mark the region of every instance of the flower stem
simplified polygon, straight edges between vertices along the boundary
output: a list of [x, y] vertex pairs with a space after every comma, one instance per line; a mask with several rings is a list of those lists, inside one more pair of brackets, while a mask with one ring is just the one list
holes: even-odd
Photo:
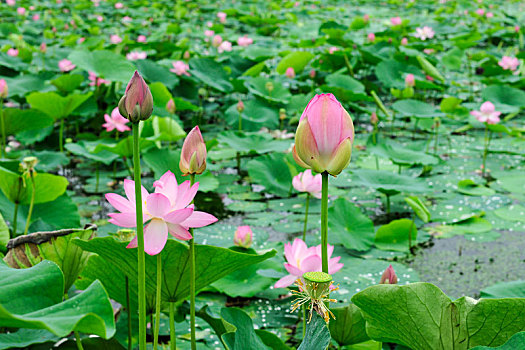
[[169, 319], [170, 339], [170, 350], [176, 350], [176, 332], [175, 328], [174, 315], [175, 311], [174, 309], [175, 303], [170, 301], [169, 304]]
[[63, 142], [64, 124], [64, 119], [61, 119], [60, 123], [59, 134], [59, 149], [62, 154], [64, 150], [63, 147]]
[[[191, 339], [191, 349], [196, 350], [196, 340], [195, 317], [195, 250], [194, 241], [193, 228], [190, 228], [189, 231], [192, 237], [189, 241], [189, 247], [190, 269], [190, 317]], [[195, 181], [195, 174], [190, 174], [190, 185], [193, 185]]]
[[75, 331], [74, 332], [74, 333], [76, 341], [77, 349], [80, 350], [84, 350], [83, 347], [80, 337], [79, 332]]
[[161, 298], [162, 276], [162, 265], [161, 252], [157, 256], [157, 277], [156, 304], [155, 321], [154, 338], [153, 349], [156, 350], [158, 346], [158, 341], [160, 325], [160, 318]]
[[483, 158], [482, 163], [482, 177], [486, 176], [485, 175], [486, 167], [486, 160], [488, 152], [488, 126], [486, 123], [485, 127], [484, 146]]
[[29, 174], [32, 184], [32, 191], [30, 204], [26, 222], [24, 233], [24, 235], [28, 233], [28, 229], [29, 227], [33, 209], [34, 205], [34, 204], [36, 189], [35, 183], [33, 170], [29, 170]]
[[321, 237], [322, 259], [322, 272], [328, 273], [328, 239], [328, 172], [324, 171], [322, 174], [322, 193], [321, 224]]
[[13, 237], [16, 237], [17, 225], [17, 216], [19, 207], [19, 203], [15, 202], [14, 214], [13, 223]]
[[305, 211], [305, 215], [303, 233], [303, 241], [305, 241], [306, 237], [307, 224], [308, 218], [309, 205], [310, 197], [310, 193], [307, 193], [306, 200]]
[[302, 332], [303, 338], [305, 337], [306, 329], [306, 305], [304, 305], [302, 306], [303, 312], [303, 327]]
[[388, 195], [386, 195], [386, 213], [389, 214], [390, 212], [390, 196]]
[[126, 275], [125, 279], [126, 295], [126, 305], [128, 320], [128, 350], [132, 350], [132, 324], [131, 315], [130, 302], [129, 283], [129, 279]]
[[139, 350], [146, 350], [146, 316], [145, 283], [145, 257], [144, 244], [143, 221], [142, 205], [140, 156], [139, 137], [139, 122], [137, 122], [132, 124], [133, 139], [133, 152], [134, 174], [136, 205], [136, 220], [137, 230], [138, 252], [138, 282], [139, 326]]
[[238, 130], [241, 131], [242, 131], [242, 113], [239, 112], [238, 123]]
[[4, 100], [0, 99], [0, 127], [1, 131], [0, 150], [0, 154], [3, 158], [5, 153], [6, 141], [5, 123], [4, 119], [3, 110], [3, 101]]

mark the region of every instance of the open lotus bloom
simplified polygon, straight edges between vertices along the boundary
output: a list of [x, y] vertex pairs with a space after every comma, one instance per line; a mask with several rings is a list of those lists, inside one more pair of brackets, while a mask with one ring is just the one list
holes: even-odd
[[434, 37], [435, 33], [431, 27], [425, 26], [422, 28], [418, 27], [417, 29], [416, 27], [416, 32], [415, 37], [416, 37], [422, 40], [431, 39]]
[[111, 116], [107, 114], [103, 115], [105, 120], [107, 122], [101, 125], [109, 132], [115, 129], [116, 129], [120, 132], [122, 132], [132, 130], [126, 125], [129, 121], [126, 118], [122, 117], [118, 109], [118, 107], [116, 107], [111, 111]]
[[501, 113], [501, 112], [495, 110], [495, 106], [489, 101], [487, 101], [482, 104], [479, 111], [471, 111], [470, 114], [474, 116], [479, 121], [483, 123], [491, 124], [495, 124], [499, 123], [500, 119], [499, 117]]
[[351, 159], [352, 147], [354, 136], [354, 127], [352, 119], [348, 113], [339, 102], [332, 94], [321, 94], [315, 96], [308, 104], [302, 114], [295, 136], [295, 145], [293, 149], [293, 154], [294, 158], [299, 165], [305, 168], [309, 168], [319, 173], [326, 171], [330, 174], [334, 176], [338, 175], [343, 169], [347, 167]]
[[297, 191], [310, 193], [313, 196], [320, 199], [322, 196], [322, 176], [319, 174], [313, 176], [311, 171], [312, 170], [308, 169], [303, 172], [295, 176], [292, 181], [293, 186]]
[[519, 65], [519, 61], [516, 57], [504, 56], [503, 56], [501, 60], [498, 63], [499, 66], [502, 67], [503, 70], [506, 70], [515, 71]]
[[[190, 181], [186, 181], [178, 185], [174, 173], [168, 171], [158, 180], [154, 182], [155, 192], [151, 194], [142, 186], [143, 223], [147, 223], [144, 229], [144, 251], [150, 255], [155, 255], [161, 252], [167, 241], [169, 232], [176, 239], [187, 240], [193, 238], [188, 229], [206, 226], [218, 221], [213, 215], [203, 212], [194, 210], [194, 206], [190, 204], [197, 192], [199, 184], [190, 185]], [[105, 196], [108, 201], [120, 213], [111, 213], [109, 222], [118, 226], [130, 228], [136, 227], [136, 208], [135, 203], [134, 180], [124, 180], [124, 188], [127, 199], [115, 193], [110, 193]], [[127, 248], [137, 248], [137, 236], [128, 244]]]

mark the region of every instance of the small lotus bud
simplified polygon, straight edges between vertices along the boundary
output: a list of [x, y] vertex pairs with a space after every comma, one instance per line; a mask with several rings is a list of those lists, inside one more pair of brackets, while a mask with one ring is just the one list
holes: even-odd
[[124, 95], [121, 99], [118, 106], [120, 114], [129, 120], [133, 123], [137, 123], [141, 120], [146, 120], [151, 116], [153, 109], [153, 99], [149, 88], [140, 74], [136, 71], [128, 84]]
[[245, 248], [249, 248], [251, 246], [253, 239], [253, 233], [250, 227], [248, 226], [239, 226], [236, 231], [234, 237], [234, 244], [237, 246]]
[[414, 87], [415, 85], [415, 79], [414, 75], [410, 73], [411, 74], [407, 74], [407, 76], [405, 78], [405, 86], [408, 87]]
[[286, 110], [282, 108], [279, 111], [279, 119], [282, 120], [286, 119]]
[[266, 90], [271, 94], [271, 93], [274, 89], [274, 87], [273, 83], [269, 81], [269, 83], [268, 81], [265, 85]]
[[370, 18], [371, 17], [367, 14], [366, 13], [363, 17], [363, 20], [366, 22], [368, 22]]
[[328, 274], [323, 272], [316, 271], [314, 272], [307, 272], [303, 274], [304, 284], [304, 288], [308, 295], [313, 299], [320, 299], [324, 296], [328, 294], [330, 290], [330, 286], [332, 283], [332, 276]]
[[186, 61], [187, 60], [190, 58], [190, 54], [189, 51], [185, 51], [183, 55], [183, 57]]
[[372, 125], [376, 125], [377, 124], [379, 120], [377, 116], [376, 112], [372, 112], [370, 119]]
[[175, 103], [173, 99], [171, 99], [167, 102], [166, 106], [166, 110], [171, 113], [174, 114], [176, 111], [176, 107]]
[[313, 69], [312, 69], [309, 74], [310, 78], [314, 79], [316, 75], [316, 71]]
[[183, 144], [180, 158], [179, 167], [184, 176], [191, 174], [202, 174], [206, 168], [206, 159], [207, 153], [205, 144], [198, 126], [195, 126], [188, 134]]
[[398, 280], [397, 276], [391, 264], [389, 267], [384, 271], [382, 275], [379, 283], [382, 284], [397, 284]]
[[7, 83], [4, 79], [0, 79], [0, 98], [7, 98], [8, 94], [8, 87]]
[[288, 67], [286, 70], [285, 75], [289, 78], [291, 79], [295, 77], [295, 71], [293, 67]]
[[46, 53], [47, 49], [47, 44], [43, 42], [42, 44], [41, 42], [40, 48], [40, 52], [42, 53]]
[[401, 41], [401, 45], [405, 46], [406, 45], [408, 44], [408, 39], [405, 37], [403, 37]]
[[237, 110], [240, 114], [241, 113], [244, 111], [245, 107], [243, 101], [239, 100], [237, 106]]

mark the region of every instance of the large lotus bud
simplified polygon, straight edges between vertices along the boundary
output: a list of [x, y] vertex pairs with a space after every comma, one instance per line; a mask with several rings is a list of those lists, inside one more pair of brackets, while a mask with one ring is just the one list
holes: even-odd
[[118, 106], [120, 114], [129, 120], [133, 123], [137, 123], [141, 120], [146, 120], [151, 116], [153, 108], [153, 99], [150, 90], [148, 86], [140, 74], [136, 71], [128, 84], [124, 95], [121, 99]]
[[7, 83], [4, 79], [0, 79], [0, 98], [7, 98], [8, 94], [8, 87]]
[[382, 275], [379, 283], [382, 284], [397, 284], [398, 280], [397, 276], [391, 264], [389, 267], [384, 271]]
[[253, 239], [253, 233], [250, 227], [248, 226], [239, 226], [236, 231], [234, 235], [234, 244], [237, 246], [245, 248], [249, 248], [251, 246]]
[[207, 155], [206, 146], [203, 140], [199, 127], [195, 126], [189, 133], [186, 138], [183, 145], [180, 158], [179, 167], [184, 176], [191, 174], [202, 174], [206, 168], [206, 157]]
[[321, 94], [315, 96], [308, 104], [301, 117], [295, 136], [295, 145], [293, 149], [293, 154], [294, 158], [299, 165], [305, 168], [310, 168], [316, 172], [321, 173], [325, 171], [334, 176], [338, 175], [343, 169], [347, 167], [350, 161], [354, 136], [354, 128], [352, 120], [348, 113], [332, 94]]

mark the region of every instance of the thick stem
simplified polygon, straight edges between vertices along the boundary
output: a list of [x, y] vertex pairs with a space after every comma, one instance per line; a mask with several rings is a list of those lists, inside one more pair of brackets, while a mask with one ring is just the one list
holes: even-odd
[[15, 203], [14, 213], [13, 222], [13, 237], [16, 237], [17, 225], [17, 220], [19, 205], [19, 203]]
[[96, 167], [96, 177], [95, 192], [98, 192], [99, 184], [99, 165], [97, 162]]
[[390, 196], [388, 195], [386, 195], [386, 213], [390, 213]]
[[160, 325], [160, 317], [161, 299], [162, 277], [162, 265], [161, 252], [157, 256], [157, 277], [156, 302], [155, 323], [154, 336], [153, 349], [156, 350], [158, 345], [158, 341]]
[[32, 191], [30, 204], [27, 218], [24, 233], [24, 235], [28, 233], [28, 231], [33, 210], [35, 197], [36, 189], [35, 183], [33, 170], [29, 170], [29, 174], [32, 184]]
[[126, 275], [125, 279], [126, 297], [126, 305], [128, 320], [128, 350], [132, 350], [132, 341], [133, 343], [132, 336], [132, 325], [131, 314], [132, 316], [130, 305], [129, 281], [129, 279]]
[[305, 215], [303, 233], [303, 241], [305, 241], [306, 237], [307, 225], [308, 217], [309, 205], [310, 197], [310, 193], [307, 193], [306, 200], [305, 211]]
[[241, 161], [240, 152], [237, 152], [236, 155], [237, 167], [237, 171], [240, 178], [241, 175]]
[[136, 205], [136, 222], [137, 230], [138, 252], [138, 293], [139, 301], [139, 350], [146, 350], [146, 322], [145, 277], [145, 261], [144, 242], [143, 223], [141, 181], [140, 154], [139, 141], [139, 122], [137, 122], [132, 124], [133, 137], [133, 152], [134, 174]]
[[[194, 241], [193, 228], [190, 228], [189, 231], [192, 237], [189, 242], [190, 268], [190, 318], [191, 340], [191, 349], [196, 350], [196, 339], [195, 316], [195, 280], [195, 248]], [[195, 181], [195, 174], [190, 174], [190, 184], [193, 185]]]
[[74, 333], [76, 341], [77, 349], [79, 350], [83, 350], [83, 346], [80, 338], [79, 332], [75, 331], [74, 332]]
[[170, 339], [170, 350], [176, 350], [176, 334], [174, 318], [175, 308], [175, 303], [170, 301], [169, 304], [169, 319]]
[[242, 131], [242, 113], [239, 112], [238, 123], [238, 130], [241, 131]]
[[0, 141], [0, 154], [3, 158], [5, 154], [6, 143], [6, 139], [5, 124], [3, 112], [3, 101], [4, 100], [0, 99], [0, 123], [1, 137], [2, 137]]
[[321, 237], [322, 259], [322, 271], [329, 274], [328, 267], [328, 174], [327, 170], [322, 173], [322, 197], [321, 220]]
[[62, 154], [63, 152], [63, 142], [64, 124], [64, 119], [61, 119], [60, 123], [59, 134], [59, 149]]

